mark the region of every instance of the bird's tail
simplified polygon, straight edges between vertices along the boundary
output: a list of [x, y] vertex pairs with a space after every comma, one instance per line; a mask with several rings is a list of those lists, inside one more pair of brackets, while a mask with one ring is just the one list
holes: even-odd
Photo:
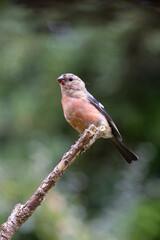
[[138, 160], [138, 156], [137, 156], [131, 151], [127, 148], [123, 142], [119, 140], [115, 137], [111, 137], [113, 138], [109, 138], [109, 139], [119, 151], [124, 158], [128, 163], [131, 163], [133, 159], [133, 161], [134, 161]]

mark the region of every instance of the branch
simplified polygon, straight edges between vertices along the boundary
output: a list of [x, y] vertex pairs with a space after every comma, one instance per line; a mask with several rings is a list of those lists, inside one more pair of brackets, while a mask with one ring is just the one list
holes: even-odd
[[7, 240], [11, 239], [12, 235], [18, 230], [23, 223], [27, 221], [27, 220], [33, 213], [36, 209], [42, 202], [47, 193], [55, 184], [63, 174], [66, 170], [80, 154], [89, 148], [96, 140], [102, 136], [105, 129], [103, 125], [98, 128], [97, 128], [93, 125], [92, 125], [87, 129], [86, 129], [82, 135], [78, 140], [71, 148], [67, 153], [65, 153], [61, 160], [53, 170], [44, 180], [35, 192], [31, 197], [24, 205], [20, 203], [16, 205], [12, 211], [11, 215], [8, 218], [6, 222], [1, 225], [0, 238], [0, 240]]

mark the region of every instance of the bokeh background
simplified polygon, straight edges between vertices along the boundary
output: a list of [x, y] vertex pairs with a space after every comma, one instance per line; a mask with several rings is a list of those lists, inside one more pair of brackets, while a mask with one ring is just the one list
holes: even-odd
[[130, 165], [126, 164], [114, 147], [106, 139], [100, 139], [86, 152], [78, 158], [47, 196], [42, 205], [14, 236], [13, 239], [48, 240], [103, 240], [160, 240], [160, 91], [160, 4], [155, 1], [100, 1], [96, 0], [58, 1], [9, 0], [0, 2], [0, 224], [6, 220], [14, 205], [19, 202], [24, 203], [33, 193], [45, 177], [59, 161], [62, 156], [79, 137], [78, 133], [64, 120], [61, 104], [61, 95], [59, 85], [56, 80], [62, 73], [71, 72], [81, 77], [86, 83], [87, 89], [103, 104], [118, 126], [127, 145], [138, 154], [140, 159]]

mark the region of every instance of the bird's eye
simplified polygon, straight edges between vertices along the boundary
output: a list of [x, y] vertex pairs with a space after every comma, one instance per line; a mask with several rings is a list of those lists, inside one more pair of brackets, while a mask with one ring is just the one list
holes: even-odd
[[73, 78], [71, 77], [70, 76], [69, 81], [73, 81]]

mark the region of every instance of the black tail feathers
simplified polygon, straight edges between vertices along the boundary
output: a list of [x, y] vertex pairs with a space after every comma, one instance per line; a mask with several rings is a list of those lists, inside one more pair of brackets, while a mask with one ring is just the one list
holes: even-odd
[[123, 142], [119, 140], [115, 137], [109, 139], [119, 151], [124, 158], [128, 163], [132, 163], [130, 162], [138, 160], [138, 156], [137, 156], [131, 151], [127, 148]]

